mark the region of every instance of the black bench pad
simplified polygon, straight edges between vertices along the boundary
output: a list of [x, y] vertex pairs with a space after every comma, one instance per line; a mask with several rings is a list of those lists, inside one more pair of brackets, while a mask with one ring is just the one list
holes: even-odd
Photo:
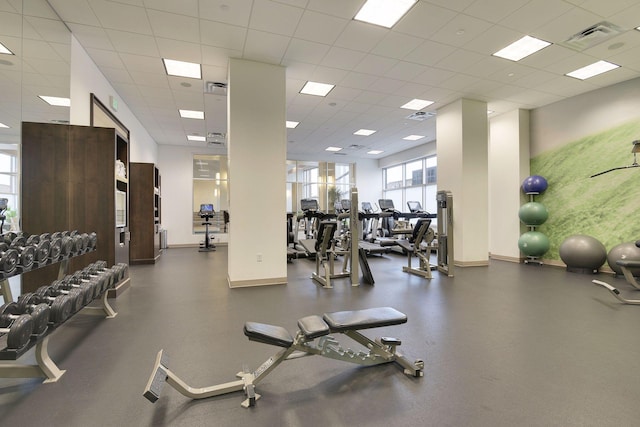
[[623, 267], [633, 268], [637, 268], [640, 267], [640, 261], [634, 260], [616, 260], [616, 264]]
[[272, 345], [288, 348], [293, 344], [293, 339], [289, 332], [285, 328], [278, 326], [253, 322], [246, 322], [244, 326], [244, 333], [250, 340]]
[[351, 330], [356, 330], [380, 327], [402, 324], [407, 322], [407, 316], [391, 307], [380, 307], [361, 310], [336, 312], [332, 313], [325, 313], [323, 318], [333, 332], [341, 332]]
[[312, 339], [329, 334], [330, 331], [329, 326], [321, 317], [316, 315], [313, 315], [302, 318], [298, 320], [298, 325], [300, 329], [303, 333], [307, 339]]

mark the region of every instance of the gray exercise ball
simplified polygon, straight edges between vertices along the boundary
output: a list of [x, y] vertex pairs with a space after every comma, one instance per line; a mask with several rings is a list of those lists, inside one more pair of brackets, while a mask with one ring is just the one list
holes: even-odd
[[[622, 274], [621, 267], [615, 262], [619, 260], [636, 261], [640, 261], [640, 248], [636, 247], [635, 242], [626, 242], [614, 246], [609, 252], [607, 256], [607, 262], [610, 268], [617, 274]], [[634, 276], [640, 275], [640, 268], [634, 268], [630, 270]]]
[[566, 264], [568, 269], [586, 269], [594, 271], [598, 270], [605, 262], [607, 258], [607, 252], [605, 246], [598, 240], [591, 236], [578, 234], [567, 237], [562, 243], [559, 248], [559, 254], [562, 261]]

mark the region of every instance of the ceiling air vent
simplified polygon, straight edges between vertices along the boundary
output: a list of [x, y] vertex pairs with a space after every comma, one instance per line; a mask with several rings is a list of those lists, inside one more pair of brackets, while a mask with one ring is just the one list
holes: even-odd
[[224, 147], [225, 145], [226, 139], [226, 135], [225, 133], [213, 132], [208, 132], [207, 135], [207, 144], [210, 146]]
[[624, 32], [621, 28], [607, 21], [602, 21], [579, 32], [559, 44], [577, 51], [581, 51], [590, 48], [616, 36]]
[[348, 155], [346, 153], [336, 152], [332, 154], [334, 154], [335, 155], [340, 156], [344, 156]]
[[226, 83], [216, 82], [207, 81], [206, 83], [205, 81], [205, 93], [210, 94], [225, 96], [227, 95], [227, 85]]
[[432, 112], [418, 111], [406, 117], [407, 119], [419, 121], [423, 121], [436, 115], [436, 113]]
[[359, 150], [365, 148], [365, 146], [363, 145], [353, 144], [346, 147], [349, 149], [355, 150]]

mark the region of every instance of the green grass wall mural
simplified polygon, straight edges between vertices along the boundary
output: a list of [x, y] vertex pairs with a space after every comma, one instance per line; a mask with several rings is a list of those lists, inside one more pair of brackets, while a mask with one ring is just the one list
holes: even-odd
[[584, 137], [543, 153], [531, 159], [530, 174], [541, 175], [547, 179], [549, 186], [546, 192], [539, 196], [536, 200], [545, 205], [549, 212], [549, 219], [538, 229], [549, 237], [550, 249], [543, 258], [551, 260], [560, 260], [558, 249], [565, 238], [574, 234], [586, 234], [594, 237], [603, 243], [608, 251], [615, 245], [640, 239], [640, 167], [614, 171], [590, 179], [591, 175], [616, 167], [633, 164], [632, 141], [640, 139], [640, 120], [635, 120], [608, 130]]

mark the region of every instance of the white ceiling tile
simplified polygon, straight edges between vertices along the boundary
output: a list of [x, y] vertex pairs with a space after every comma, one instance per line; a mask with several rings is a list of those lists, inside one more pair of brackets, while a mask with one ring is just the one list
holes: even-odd
[[155, 89], [162, 88], [166, 88], [168, 91], [168, 85], [167, 76], [155, 73], [151, 73], [136, 71], [129, 71], [130, 76], [136, 84], [140, 86], [140, 91], [147, 90], [152, 90], [148, 87], [152, 87]]
[[391, 69], [385, 73], [385, 76], [395, 79], [406, 81], [410, 81], [427, 70], [427, 67], [425, 66], [403, 61], [401, 61], [394, 65]]
[[346, 70], [352, 70], [366, 55], [365, 53], [361, 52], [334, 46], [330, 48], [326, 55], [322, 59], [319, 63], [324, 66], [339, 68]]
[[528, 0], [477, 0], [464, 10], [465, 13], [490, 22], [496, 23], [523, 6], [530, 1]]
[[389, 71], [392, 67], [398, 63], [399, 61], [392, 59], [370, 54], [369, 53], [353, 70], [364, 73], [382, 75]]
[[336, 40], [334, 45], [341, 47], [358, 51], [369, 52], [379, 43], [389, 30], [378, 26], [368, 24], [355, 20], [349, 22], [346, 27]]
[[332, 45], [350, 21], [344, 19], [326, 15], [322, 13], [306, 10], [303, 15], [295, 32], [295, 37], [316, 42]]
[[307, 7], [308, 9], [334, 16], [346, 19], [351, 19], [355, 16], [362, 4], [362, 0], [310, 0]]
[[342, 86], [336, 86], [329, 94], [326, 99], [332, 101], [337, 100], [346, 101], [350, 101], [358, 97], [362, 92], [362, 90], [350, 88]]
[[537, 29], [531, 35], [553, 43], [559, 43], [565, 41], [575, 34], [601, 21], [602, 17], [579, 8], [573, 8], [554, 19], [549, 20], [548, 22]]
[[389, 31], [379, 43], [372, 49], [371, 53], [397, 59], [403, 59], [408, 54], [418, 47], [423, 41], [423, 39], [393, 31]]
[[433, 35], [430, 40], [453, 46], [461, 47], [470, 42], [490, 28], [492, 24], [486, 21], [478, 19], [468, 15], [463, 14], [459, 14]]
[[250, 21], [250, 27], [253, 29], [288, 36], [292, 36], [303, 13], [303, 9], [283, 4], [268, 0], [254, 0]]
[[315, 69], [317, 65], [302, 62], [290, 61], [283, 61], [283, 65], [285, 65], [287, 69], [286, 73], [287, 75], [287, 83], [293, 82], [295, 86], [296, 80], [301, 81], [303, 85], [305, 81], [309, 80]]
[[164, 38], [197, 43], [200, 41], [199, 24], [199, 20], [194, 17], [179, 15], [161, 11], [152, 10], [148, 10], [147, 14], [154, 36]]
[[[519, 61], [520, 64], [531, 66], [541, 70], [544, 70], [551, 66], [572, 56], [577, 55], [577, 52], [559, 45], [553, 44], [537, 52]], [[509, 61], [505, 59], [500, 59], [503, 61]]]
[[93, 10], [87, 0], [76, 0], [72, 1], [66, 0], [47, 0], [60, 16], [64, 16], [66, 22], [75, 23], [91, 26], [100, 26], [100, 23]]
[[157, 46], [160, 57], [165, 58], [196, 63], [203, 63], [201, 45], [198, 43], [191, 43], [178, 40], [161, 38], [156, 38]]
[[258, 60], [258, 61], [270, 58], [278, 59], [276, 63], [279, 63], [285, 53], [290, 40], [290, 38], [282, 35], [253, 30], [249, 30], [246, 41], [244, 51], [244, 55], [247, 59]]
[[475, 0], [458, 0], [454, 1], [448, 0], [426, 0], [427, 2], [435, 5], [439, 5], [446, 8], [458, 11], [462, 11], [469, 7]]
[[487, 55], [491, 55], [496, 52], [523, 37], [522, 33], [498, 25], [494, 25], [486, 31], [463, 46], [465, 49]]
[[129, 73], [126, 69], [118, 68], [114, 68], [102, 65], [101, 67], [101, 71], [110, 82], [115, 83], [120, 83], [135, 84]]
[[[602, 59], [606, 59], [615, 55], [619, 55], [632, 48], [640, 43], [640, 32], [633, 30], [629, 30], [625, 32], [593, 47], [585, 50], [582, 52], [597, 58]], [[640, 22], [640, 15], [637, 21]]]
[[554, 17], [559, 16], [571, 9], [571, 5], [564, 1], [550, 0], [531, 0], [531, 1], [508, 16], [500, 21], [500, 24], [504, 26], [520, 32], [524, 34], [535, 35], [531, 33], [536, 29], [544, 25], [549, 21], [550, 17]]
[[441, 83], [440, 86], [446, 89], [457, 91], [462, 91], [468, 87], [479, 82], [481, 80], [475, 77], [462, 74], [457, 74], [449, 79]]
[[199, 17], [199, 4], [198, 0], [180, 0], [179, 2], [174, 0], [142, 0], [147, 9], [151, 9], [163, 11], [178, 15], [184, 15], [194, 17]]
[[345, 70], [329, 67], [320, 66], [316, 67], [311, 76], [314, 81], [332, 84], [336, 84], [341, 81], [347, 76], [349, 72]]
[[20, 14], [9, 13], [5, 12], [0, 12], [0, 35], [4, 36], [8, 36], [19, 37], [21, 41], [23, 35], [22, 28], [22, 18]]
[[452, 71], [461, 72], [465, 71], [486, 58], [487, 56], [460, 49], [440, 61], [436, 65], [437, 67]]
[[164, 66], [160, 58], [128, 54], [120, 54], [122, 60], [129, 71], [140, 71], [150, 73], [163, 74], [165, 71]]
[[367, 89], [376, 81], [378, 77], [374, 76], [375, 75], [354, 72], [350, 72], [338, 83], [341, 85], [347, 87], [362, 89]]
[[398, 80], [390, 78], [379, 78], [368, 88], [372, 91], [388, 94], [396, 94], [398, 89], [405, 85], [407, 81]]
[[431, 67], [424, 72], [420, 75], [414, 78], [414, 83], [415, 82], [431, 86], [437, 86], [444, 81], [450, 78], [455, 74], [451, 71], [446, 70], [438, 68]]
[[424, 65], [434, 65], [444, 58], [452, 54], [456, 49], [454, 47], [439, 43], [430, 41], [425, 41], [415, 49], [405, 56], [404, 60], [413, 62]]
[[206, 65], [217, 66], [226, 68], [228, 65], [228, 58], [236, 57], [240, 57], [243, 51], [239, 50], [227, 49], [213, 46], [201, 45], [202, 58], [202, 62], [203, 66]]
[[96, 27], [77, 24], [68, 24], [73, 34], [85, 49], [92, 48], [107, 50], [113, 50], [114, 48], [109, 39], [104, 29], [100, 27]]
[[[313, 63], [320, 63], [330, 49], [329, 45], [314, 42], [305, 40], [295, 39], [291, 39], [284, 56], [288, 60]], [[330, 66], [329, 64], [324, 64]]]
[[640, 15], [640, 2], [636, 1], [634, 5], [615, 15], [608, 20], [625, 29], [632, 29], [638, 26], [639, 19]]
[[32, 27], [35, 32], [39, 35], [41, 40], [53, 43], [61, 43], [70, 44], [70, 34], [68, 28], [63, 23], [58, 20], [35, 17], [25, 17], [23, 21], [24, 29], [28, 25]]
[[599, 0], [588, 0], [581, 3], [580, 7], [593, 13], [601, 16], [605, 18], [608, 18], [617, 14], [633, 6], [637, 6], [638, 4], [637, 0], [609, 0], [605, 1]]
[[134, 6], [103, 0], [89, 0], [90, 5], [99, 20], [100, 24], [105, 28], [130, 32], [140, 34], [151, 35], [152, 31], [147, 18], [146, 10], [142, 7]]
[[114, 30], [106, 30], [108, 36], [115, 49], [122, 52], [150, 56], [159, 56], [155, 39], [151, 36]]
[[[441, 7], [420, 0], [394, 27], [394, 31], [409, 34], [417, 37], [427, 39], [455, 17], [457, 13], [449, 8]], [[444, 0], [448, 3], [456, 3], [449, 1]]]
[[247, 26], [249, 22], [253, 0], [199, 0], [198, 10], [201, 19], [219, 22], [239, 26]]
[[235, 50], [242, 50], [244, 46], [247, 30], [246, 28], [213, 21], [200, 20], [201, 44]]

